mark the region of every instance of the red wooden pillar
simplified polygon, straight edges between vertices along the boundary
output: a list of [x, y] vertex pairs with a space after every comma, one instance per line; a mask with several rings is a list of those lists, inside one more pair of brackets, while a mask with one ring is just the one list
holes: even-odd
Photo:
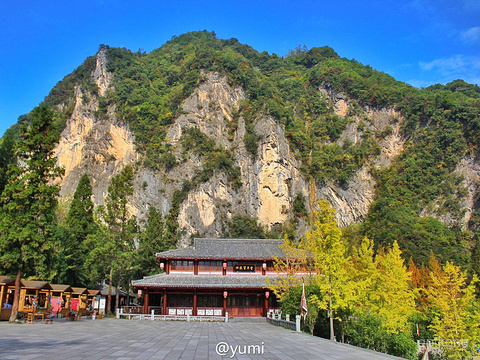
[[225, 290], [223, 293], [223, 316], [227, 315], [226, 314], [227, 308], [227, 300], [228, 292]]
[[194, 275], [198, 275], [199, 265], [198, 260], [195, 259], [194, 262]]
[[144, 308], [143, 310], [144, 314], [148, 314], [149, 313], [148, 309], [149, 305], [149, 293], [147, 288], [145, 288], [144, 291]]
[[167, 294], [166, 290], [164, 290], [163, 299], [162, 309], [162, 313], [163, 315], [167, 315]]
[[263, 316], [267, 317], [267, 313], [269, 305], [269, 291], [266, 291], [265, 293], [264, 310], [264, 314]]
[[165, 271], [167, 275], [170, 273], [170, 261], [167, 259], [165, 259]]
[[197, 316], [197, 291], [198, 290], [194, 289], [193, 298], [193, 309], [192, 314], [193, 316]]

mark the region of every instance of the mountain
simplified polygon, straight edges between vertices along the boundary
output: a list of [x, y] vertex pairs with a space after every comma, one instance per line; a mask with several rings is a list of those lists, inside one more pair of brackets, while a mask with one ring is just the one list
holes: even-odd
[[381, 245], [398, 240], [406, 255], [424, 263], [432, 250], [442, 260], [452, 259], [461, 264], [468, 264], [480, 222], [478, 141], [480, 122], [480, 88], [460, 80], [419, 90], [355, 61], [342, 58], [330, 47], [294, 49], [284, 58], [256, 50], [233, 39], [219, 40], [214, 33], [203, 31], [177, 36], [149, 54], [101, 45], [98, 52], [56, 85], [44, 101], [56, 110], [56, 125], [61, 137], [56, 149], [58, 164], [65, 167], [65, 175], [61, 180], [63, 202], [68, 203], [82, 175], [87, 173], [92, 181], [95, 206], [103, 204], [111, 178], [129, 164], [135, 164], [134, 194], [128, 208], [142, 224], [148, 220], [150, 207], [155, 207], [166, 217], [181, 246], [189, 245], [192, 235], [216, 237], [238, 234], [257, 224], [272, 236], [286, 232], [299, 236], [307, 229], [316, 201], [326, 198], [335, 207], [337, 219], [353, 243], [366, 234]]

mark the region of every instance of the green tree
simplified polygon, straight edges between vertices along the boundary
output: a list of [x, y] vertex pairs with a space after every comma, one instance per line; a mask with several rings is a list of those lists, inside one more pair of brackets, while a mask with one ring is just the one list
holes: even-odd
[[391, 355], [414, 360], [418, 359], [417, 354], [417, 345], [408, 332], [392, 333], [388, 332], [384, 326], [383, 320], [379, 315], [372, 313], [359, 313], [351, 320], [349, 325], [346, 330], [346, 338], [350, 344], [364, 348], [387, 353]]
[[85, 242], [86, 246], [91, 249], [86, 256], [85, 264], [85, 268], [89, 276], [85, 285], [93, 287], [104, 281], [109, 275], [112, 261], [111, 257], [115, 250], [115, 242], [109, 229], [102, 221], [98, 221], [98, 228], [96, 232], [88, 235]]
[[1, 140], [0, 149], [0, 195], [8, 182], [8, 169], [9, 165], [15, 160], [15, 148], [16, 144], [15, 139], [15, 132], [14, 128], [8, 128]]
[[138, 250], [138, 254], [140, 262], [140, 267], [143, 274], [150, 275], [158, 273], [158, 263], [155, 254], [175, 247], [175, 244], [171, 242], [171, 237], [167, 237], [167, 230], [164, 219], [161, 212], [160, 212], [154, 207], [150, 207], [148, 214], [148, 221], [145, 229], [140, 236], [140, 242]]
[[62, 282], [75, 286], [84, 286], [89, 276], [85, 272], [84, 264], [89, 250], [85, 243], [88, 235], [93, 233], [98, 229], [94, 217], [94, 204], [92, 200], [92, 187], [88, 176], [84, 173], [78, 184], [69, 209], [65, 223], [66, 227], [66, 233], [62, 240], [61, 258], [62, 257], [60, 273], [60, 278]]
[[265, 238], [266, 236], [264, 229], [258, 224], [258, 220], [256, 218], [245, 215], [241, 216], [237, 215], [233, 217], [229, 227], [229, 233], [230, 237], [237, 238]]
[[[472, 273], [476, 275], [478, 279], [479, 277], [480, 279], [480, 240], [477, 233], [475, 237], [475, 244], [472, 250], [470, 265], [471, 263], [471, 269]], [[480, 298], [480, 285], [478, 282], [476, 285], [476, 293], [478, 298]]]
[[128, 208], [128, 202], [133, 193], [133, 185], [134, 175], [132, 165], [127, 165], [121, 172], [112, 178], [108, 191], [102, 216], [107, 226], [110, 235], [103, 245], [99, 246], [105, 248], [109, 255], [109, 288], [107, 302], [107, 308], [109, 312], [111, 308], [111, 294], [114, 272], [117, 276], [117, 293], [115, 305], [115, 309], [117, 309], [119, 300], [118, 291], [121, 283], [122, 273], [126, 270], [130, 270], [133, 252], [135, 248], [134, 239], [135, 238], [136, 224], [132, 224], [133, 219]]
[[8, 180], [2, 193], [1, 200], [2, 209], [0, 243], [0, 263], [5, 271], [16, 274], [15, 293], [10, 322], [16, 319], [19, 301], [20, 279], [24, 273], [48, 279], [51, 275], [49, 267], [54, 245], [52, 232], [55, 219], [55, 210], [60, 187], [53, 182], [63, 174], [62, 169], [56, 166], [56, 158], [54, 154], [54, 148], [58, 138], [57, 134], [52, 128], [52, 113], [44, 104], [33, 110], [31, 121], [22, 125], [20, 129], [18, 146], [14, 155], [15, 160], [10, 164], [7, 176]]

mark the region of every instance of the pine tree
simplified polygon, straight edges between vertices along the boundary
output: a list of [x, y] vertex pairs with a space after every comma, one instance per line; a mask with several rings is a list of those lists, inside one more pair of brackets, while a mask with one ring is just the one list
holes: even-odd
[[11, 163], [15, 160], [15, 146], [16, 146], [14, 128], [9, 128], [5, 133], [1, 140], [0, 149], [0, 194], [2, 193], [8, 181], [8, 168]]
[[85, 243], [88, 235], [92, 234], [96, 231], [97, 227], [94, 217], [94, 205], [92, 199], [92, 189], [88, 175], [83, 175], [78, 184], [71, 203], [65, 223], [66, 227], [66, 233], [62, 240], [62, 257], [60, 275], [61, 282], [69, 284], [73, 286], [85, 286], [88, 276], [85, 272], [84, 264], [89, 249]]
[[24, 272], [46, 279], [50, 277], [50, 261], [54, 244], [52, 230], [55, 219], [55, 210], [60, 187], [53, 183], [55, 179], [62, 175], [62, 170], [56, 166], [56, 158], [54, 154], [54, 148], [58, 138], [58, 134], [52, 127], [53, 114], [44, 104], [33, 110], [31, 121], [22, 125], [20, 129], [18, 146], [15, 153], [15, 160], [10, 164], [7, 176], [8, 180], [2, 193], [1, 200], [2, 210], [0, 244], [0, 261], [2, 268], [11, 273], [16, 273], [15, 295], [10, 321], [14, 321], [17, 315], [19, 300], [20, 280]]
[[140, 237], [140, 242], [138, 251], [140, 260], [140, 266], [143, 273], [148, 275], [152, 275], [158, 273], [158, 265], [155, 253], [174, 248], [174, 244], [170, 243], [169, 239], [166, 235], [166, 228], [165, 221], [161, 213], [154, 207], [150, 207], [148, 214], [148, 221], [144, 231]]
[[107, 301], [107, 311], [111, 310], [111, 297], [112, 285], [114, 273], [117, 275], [117, 293], [115, 307], [117, 310], [119, 298], [118, 294], [123, 272], [131, 266], [133, 251], [135, 249], [134, 240], [136, 228], [136, 224], [132, 218], [128, 208], [128, 202], [133, 193], [133, 183], [134, 177], [132, 165], [127, 165], [121, 172], [112, 178], [105, 203], [105, 207], [102, 215], [110, 235], [105, 242], [97, 245], [100, 248], [104, 248], [109, 255], [109, 287]]

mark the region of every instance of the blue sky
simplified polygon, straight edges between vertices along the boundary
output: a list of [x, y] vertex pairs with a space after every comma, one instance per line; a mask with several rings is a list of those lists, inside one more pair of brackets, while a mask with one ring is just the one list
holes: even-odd
[[460, 78], [480, 85], [480, 0], [381, 0], [376, 1], [358, 0], [278, 0], [274, 1], [176, 0], [165, 1], [89, 0], [14, 0], [0, 1], [0, 135], [22, 115], [40, 103], [54, 85], [81, 64], [87, 57], [95, 54], [100, 43], [136, 50], [142, 49], [148, 52], [159, 47], [173, 36], [190, 31], [203, 30], [215, 31], [218, 37], [226, 39], [234, 37], [258, 50], [283, 56], [297, 45], [316, 46], [330, 45], [343, 57], [354, 59], [393, 76], [397, 79], [418, 87], [447, 82]]

